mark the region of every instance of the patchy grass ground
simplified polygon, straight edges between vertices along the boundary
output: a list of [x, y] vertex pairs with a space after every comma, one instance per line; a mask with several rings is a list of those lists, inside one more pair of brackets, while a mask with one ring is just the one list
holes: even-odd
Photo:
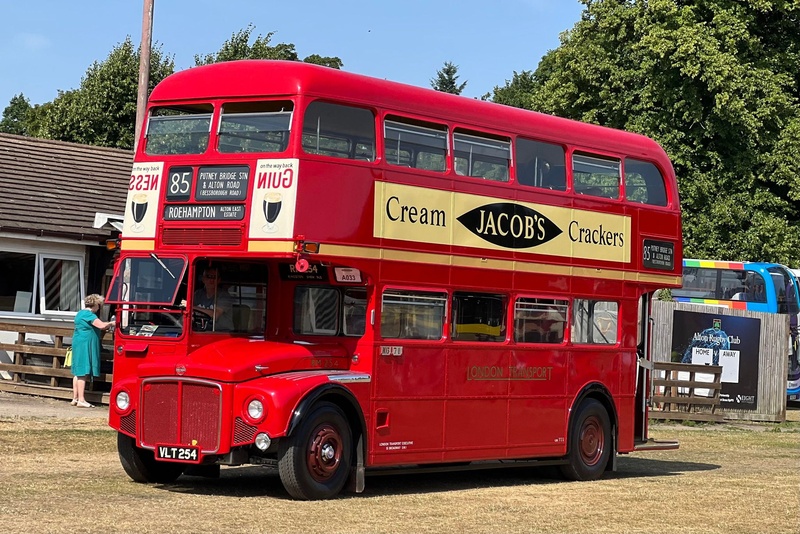
[[583, 533], [797, 533], [800, 529], [800, 411], [792, 411], [793, 421], [781, 424], [715, 425], [691, 426], [654, 424], [651, 434], [660, 439], [679, 438], [681, 449], [621, 456], [618, 471], [592, 483], [564, 482], [542, 469], [526, 469], [368, 477], [365, 493], [322, 502], [289, 501], [276, 474], [259, 467], [223, 468], [220, 480], [185, 477], [171, 485], [142, 485], [131, 482], [120, 467], [115, 448], [115, 436], [102, 419], [52, 419], [0, 416], [0, 523], [4, 532], [126, 532], [149, 533], [209, 532], [442, 533], [568, 532]]

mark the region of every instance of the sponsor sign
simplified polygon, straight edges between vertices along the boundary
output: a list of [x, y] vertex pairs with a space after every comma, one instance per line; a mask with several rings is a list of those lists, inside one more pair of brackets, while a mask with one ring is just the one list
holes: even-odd
[[164, 162], [142, 162], [133, 164], [131, 174], [123, 224], [122, 237], [155, 238], [159, 198], [159, 193], [163, 177]]
[[502, 201], [495, 198], [381, 182], [376, 184], [373, 231], [375, 237], [408, 241], [498, 250], [513, 250], [554, 256], [591, 259], [627, 263], [631, 262], [631, 219], [626, 216], [530, 203]]
[[254, 187], [250, 209], [249, 238], [254, 239], [285, 239], [294, 237], [294, 224], [297, 187], [298, 159], [263, 159], [257, 161]]

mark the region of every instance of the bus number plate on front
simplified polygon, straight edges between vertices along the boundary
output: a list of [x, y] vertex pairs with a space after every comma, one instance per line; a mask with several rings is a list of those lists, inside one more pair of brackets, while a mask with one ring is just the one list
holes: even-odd
[[196, 447], [180, 446], [182, 447], [158, 445], [156, 448], [156, 459], [163, 460], [167, 460], [181, 462], [198, 463], [200, 460], [199, 449]]

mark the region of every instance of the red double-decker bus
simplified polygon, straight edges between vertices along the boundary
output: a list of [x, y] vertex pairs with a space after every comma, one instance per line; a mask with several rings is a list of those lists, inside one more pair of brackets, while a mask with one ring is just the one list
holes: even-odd
[[678, 443], [647, 440], [649, 312], [653, 291], [681, 283], [681, 220], [674, 170], [662, 148], [643, 136], [297, 62], [239, 61], [194, 68], [169, 76], [153, 90], [132, 173], [119, 259], [107, 301], [117, 306], [117, 332], [109, 424], [118, 431], [119, 458], [128, 476], [139, 482], [169, 482], [186, 472], [215, 476], [223, 465], [261, 464], [277, 468], [288, 494], [299, 499], [328, 498], [347, 488], [362, 492], [368, 472], [413, 466], [423, 469], [540, 463], [560, 466], [565, 477], [587, 481], [615, 468], [617, 454], [648, 448], [675, 448]]

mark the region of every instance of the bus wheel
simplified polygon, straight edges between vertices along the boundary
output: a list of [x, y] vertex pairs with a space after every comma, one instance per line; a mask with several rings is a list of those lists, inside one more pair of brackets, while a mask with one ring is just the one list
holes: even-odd
[[563, 475], [567, 478], [573, 480], [594, 480], [600, 478], [604, 472], [611, 453], [611, 427], [608, 413], [601, 403], [594, 399], [586, 399], [581, 404], [573, 420], [570, 429], [568, 448], [568, 456], [569, 464], [560, 467]]
[[311, 500], [331, 498], [340, 492], [348, 478], [352, 454], [351, 433], [348, 423], [342, 411], [336, 406], [330, 403], [321, 403], [304, 419], [292, 435], [280, 441], [278, 456], [279, 475], [286, 490], [294, 499]]
[[124, 470], [129, 477], [136, 482], [143, 483], [172, 483], [183, 473], [185, 466], [181, 464], [156, 461], [152, 451], [136, 447], [134, 438], [118, 432], [117, 444], [120, 461]]

